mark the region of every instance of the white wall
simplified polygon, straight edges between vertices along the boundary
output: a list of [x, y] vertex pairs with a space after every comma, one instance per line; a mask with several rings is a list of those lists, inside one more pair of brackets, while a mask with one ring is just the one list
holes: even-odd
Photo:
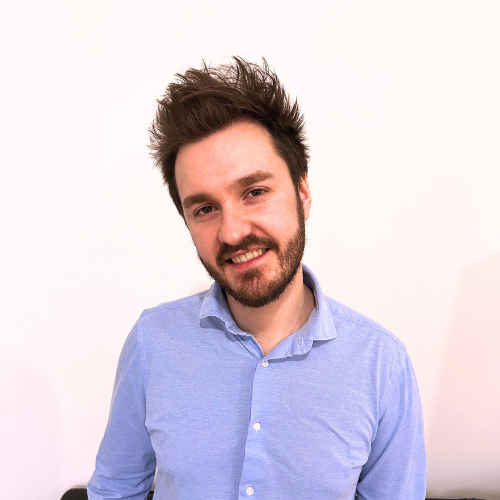
[[54, 500], [73, 485], [85, 484], [93, 470], [95, 454], [105, 426], [116, 363], [124, 339], [143, 308], [197, 291], [210, 283], [196, 259], [189, 237], [148, 157], [147, 132], [158, 99], [175, 72], [234, 54], [258, 61], [263, 54], [274, 67], [291, 93], [298, 96], [306, 115], [312, 153], [310, 179], [314, 199], [305, 261], [314, 269], [329, 294], [389, 327], [407, 344], [418, 376], [426, 424], [429, 468], [429, 495], [482, 496], [490, 500], [500, 499], [500, 96], [500, 4], [496, 1], [351, 2], [214, 1], [52, 1], [17, 0], [0, 6], [0, 176], [1, 259], [0, 370], [0, 491], [2, 498]]

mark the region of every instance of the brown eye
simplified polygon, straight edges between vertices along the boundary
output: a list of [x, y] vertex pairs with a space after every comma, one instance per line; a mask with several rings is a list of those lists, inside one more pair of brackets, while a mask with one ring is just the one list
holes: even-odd
[[213, 211], [213, 207], [211, 206], [205, 206], [201, 208], [200, 208], [197, 213], [200, 214], [206, 214], [204, 215], [211, 213]]
[[253, 197], [255, 197], [261, 195], [264, 191], [263, 189], [259, 188], [258, 189], [254, 189], [249, 192], [249, 194]]

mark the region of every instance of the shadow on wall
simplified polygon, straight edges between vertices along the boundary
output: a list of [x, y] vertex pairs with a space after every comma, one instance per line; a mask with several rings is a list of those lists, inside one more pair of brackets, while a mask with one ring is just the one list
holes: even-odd
[[54, 391], [49, 381], [39, 368], [22, 356], [7, 349], [2, 345], [0, 351], [0, 450], [3, 479], [0, 483], [0, 498], [49, 500], [60, 497], [62, 465], [62, 449], [60, 423]]
[[462, 277], [454, 310], [437, 395], [436, 411], [427, 435], [428, 469], [428, 495], [457, 497], [474, 496], [491, 500], [500, 500], [500, 253], [466, 270]]

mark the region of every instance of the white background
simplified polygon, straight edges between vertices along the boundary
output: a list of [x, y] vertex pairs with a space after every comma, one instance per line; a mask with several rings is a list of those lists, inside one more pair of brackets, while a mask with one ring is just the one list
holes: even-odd
[[86, 484], [93, 470], [95, 455], [105, 426], [118, 355], [125, 338], [142, 309], [198, 291], [209, 285], [187, 232], [149, 158], [147, 129], [154, 115], [155, 103], [175, 73], [205, 61], [216, 63], [233, 54], [258, 62], [264, 55], [305, 112], [311, 149], [310, 180], [313, 197], [305, 261], [321, 279], [325, 292], [387, 326], [407, 344], [418, 377], [425, 419], [428, 456], [428, 493], [437, 496], [481, 496], [490, 500], [500, 499], [500, 53], [499, 1], [340, 2], [228, 1], [2, 1], [0, 13], [0, 221], [1, 225], [0, 298], [0, 494], [2, 498], [57, 500], [69, 487]]

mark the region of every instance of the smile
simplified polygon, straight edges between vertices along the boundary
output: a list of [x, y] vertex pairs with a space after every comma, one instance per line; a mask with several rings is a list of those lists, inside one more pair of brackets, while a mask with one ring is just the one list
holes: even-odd
[[231, 258], [230, 260], [234, 263], [243, 263], [258, 257], [264, 253], [267, 249], [260, 249], [258, 250], [250, 251], [245, 254], [239, 255]]

